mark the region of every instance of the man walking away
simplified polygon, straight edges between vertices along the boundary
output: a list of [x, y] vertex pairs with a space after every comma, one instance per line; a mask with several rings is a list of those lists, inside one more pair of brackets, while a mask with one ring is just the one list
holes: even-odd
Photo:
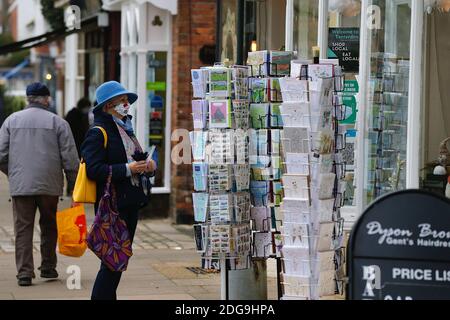
[[86, 134], [89, 129], [89, 113], [91, 109], [91, 101], [87, 98], [83, 98], [78, 101], [77, 106], [70, 111], [67, 115], [65, 119], [69, 124], [74, 138], [78, 153], [80, 153], [81, 146], [85, 138]]
[[39, 208], [40, 214], [39, 222], [41, 231], [41, 264], [40, 268], [42, 278], [53, 279], [59, 277], [56, 270], [57, 262], [56, 252], [57, 238], [56, 215], [59, 196], [63, 195], [63, 169], [70, 184], [74, 185], [76, 177], [78, 164], [78, 157], [74, 140], [68, 123], [64, 119], [48, 111], [50, 94], [48, 88], [40, 83], [32, 83], [26, 90], [28, 105], [24, 110], [15, 113], [6, 119], [0, 130], [0, 170], [8, 176], [13, 206], [17, 276], [19, 286], [30, 286], [35, 275], [33, 257], [33, 234], [36, 209]]

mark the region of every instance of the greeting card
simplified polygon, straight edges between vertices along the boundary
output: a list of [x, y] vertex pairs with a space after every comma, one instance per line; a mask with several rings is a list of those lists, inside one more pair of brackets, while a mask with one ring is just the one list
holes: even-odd
[[197, 251], [199, 252], [203, 252], [206, 250], [205, 241], [206, 238], [204, 233], [204, 229], [202, 225], [194, 225], [194, 234], [196, 245]]
[[233, 199], [231, 194], [215, 194], [211, 195], [209, 201], [211, 222], [216, 224], [221, 223], [228, 223], [232, 221], [233, 207]]
[[279, 156], [281, 153], [281, 130], [277, 129], [272, 129], [271, 132], [271, 154], [274, 156]]
[[305, 247], [301, 247], [283, 246], [282, 252], [282, 256], [284, 268], [284, 273], [288, 274], [307, 277], [311, 277], [311, 262], [309, 254], [309, 248]]
[[264, 76], [268, 75], [268, 65], [269, 55], [268, 51], [257, 51], [255, 52], [249, 52], [248, 55], [247, 63], [251, 68], [251, 76]]
[[217, 165], [211, 164], [209, 167], [209, 190], [214, 192], [215, 191], [227, 191], [231, 190], [232, 186], [231, 171], [231, 165]]
[[209, 104], [210, 124], [210, 128], [231, 128], [232, 125], [231, 120], [231, 105], [229, 100], [216, 100], [214, 101], [210, 101]]
[[230, 130], [222, 131], [216, 129], [209, 131], [209, 135], [211, 147], [211, 157], [210, 162], [213, 164], [233, 164], [235, 159], [235, 150], [234, 141], [235, 143], [234, 134], [234, 130]]
[[313, 63], [313, 61], [311, 60], [304, 60], [298, 59], [300, 60], [292, 60], [291, 63], [291, 71], [290, 76], [291, 78], [295, 78], [303, 80], [307, 80], [308, 78], [308, 65]]
[[285, 102], [280, 106], [280, 110], [282, 115], [283, 123], [285, 127], [302, 127], [311, 128], [311, 115], [309, 105], [310, 104], [306, 102], [302, 103], [292, 102]]
[[264, 233], [255, 232], [253, 235], [254, 235], [254, 248], [253, 257], [260, 258], [267, 258], [273, 254], [272, 236], [270, 232]]
[[272, 201], [273, 205], [278, 206], [281, 204], [283, 197], [283, 186], [281, 182], [279, 181], [272, 181], [272, 194], [273, 198]]
[[209, 73], [209, 93], [210, 97], [217, 98], [225, 98], [230, 97], [231, 85], [231, 78], [230, 69], [223, 67], [214, 67], [208, 69]]
[[230, 241], [231, 237], [231, 225], [211, 225], [209, 233], [210, 235], [211, 248], [213, 253], [230, 253], [231, 249], [231, 245]]
[[311, 81], [316, 81], [320, 79], [321, 78], [332, 78], [334, 75], [334, 65], [332, 64], [312, 64], [308, 66], [308, 76], [310, 77]]
[[270, 106], [270, 124], [272, 128], [279, 128], [284, 126], [283, 121], [282, 113], [280, 108], [281, 104], [282, 103], [271, 103]]
[[282, 97], [280, 84], [279, 79], [280, 78], [270, 78], [269, 84], [270, 88], [269, 100], [272, 102], [281, 102], [283, 101]]
[[193, 100], [192, 103], [192, 110], [194, 126], [194, 129], [198, 129], [202, 130], [202, 129], [206, 128], [207, 124], [208, 106], [208, 102], [205, 100]]
[[333, 193], [335, 186], [336, 178], [336, 174], [332, 173], [327, 173], [329, 174], [321, 174], [319, 177], [318, 199], [323, 200], [333, 198]]
[[206, 157], [206, 147], [208, 139], [208, 132], [204, 131], [193, 131], [189, 133], [190, 137], [190, 138], [192, 150], [194, 161], [204, 161]]
[[269, 124], [270, 118], [269, 110], [270, 104], [266, 103], [259, 103], [257, 104], [251, 104], [250, 107], [250, 113], [251, 127], [254, 129], [258, 129], [269, 128]]
[[207, 218], [207, 214], [209, 195], [208, 193], [193, 193], [192, 195], [193, 201], [194, 213], [194, 217], [196, 222], [206, 222]]
[[268, 103], [269, 101], [269, 79], [265, 78], [251, 78], [250, 81], [251, 103]]
[[292, 78], [281, 78], [279, 79], [282, 94], [283, 102], [309, 102], [309, 95], [308, 80], [299, 80]]
[[334, 244], [333, 239], [334, 229], [335, 225], [333, 221], [329, 223], [321, 223], [319, 227], [318, 238], [317, 251], [320, 252], [334, 250]]
[[304, 127], [286, 127], [281, 131], [281, 136], [282, 146], [285, 153], [310, 153], [310, 137], [308, 128]]
[[310, 234], [308, 230], [308, 224], [287, 223], [283, 223], [284, 246], [292, 246], [308, 248], [310, 247]]
[[253, 220], [253, 230], [260, 232], [268, 232], [270, 231], [271, 221], [271, 215], [270, 208], [266, 207], [253, 207], [252, 206], [250, 215], [252, 222]]
[[237, 129], [247, 130], [249, 127], [249, 104], [248, 100], [233, 100], [232, 104], [234, 117], [232, 117], [234, 120], [234, 128]]
[[197, 191], [207, 191], [208, 177], [208, 168], [207, 164], [199, 162], [194, 162], [193, 165], [193, 171], [194, 189]]
[[252, 203], [255, 207], [263, 207], [268, 205], [269, 196], [270, 188], [270, 182], [268, 181], [251, 181], [250, 184]]
[[235, 187], [236, 191], [240, 191], [249, 190], [250, 180], [250, 168], [249, 164], [236, 164], [238, 165], [233, 165], [233, 172], [235, 184]]
[[310, 196], [309, 183], [308, 176], [301, 175], [285, 174], [283, 177], [283, 182], [285, 197], [290, 199], [294, 199], [309, 200]]
[[309, 155], [308, 153], [286, 153], [286, 165], [285, 163], [287, 173], [290, 174], [308, 175], [310, 174]]
[[270, 63], [270, 75], [279, 77], [280, 76], [288, 76], [290, 73], [290, 63], [294, 56], [293, 52], [287, 51], [270, 51], [269, 59]]
[[294, 297], [303, 298], [306, 300], [310, 300], [312, 296], [311, 293], [311, 278], [309, 277], [291, 275], [287, 274], [282, 274], [283, 280], [284, 295], [283, 299], [286, 300], [286, 296], [290, 297]]
[[195, 70], [191, 70], [192, 81], [193, 93], [194, 98], [199, 98], [204, 99], [206, 96], [207, 85], [207, 81], [208, 71], [204, 69], [193, 69]]
[[246, 99], [248, 96], [249, 87], [248, 84], [248, 79], [250, 71], [249, 67], [243, 66], [234, 66], [232, 70], [233, 85], [234, 97], [236, 99]]

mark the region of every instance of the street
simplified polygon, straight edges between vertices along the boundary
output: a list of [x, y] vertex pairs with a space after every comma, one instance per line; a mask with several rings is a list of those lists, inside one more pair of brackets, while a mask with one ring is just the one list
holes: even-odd
[[[118, 291], [118, 300], [215, 300], [220, 299], [220, 274], [216, 273], [208, 274], [197, 274], [186, 268], [197, 268], [201, 265], [199, 256], [194, 248], [195, 244], [191, 235], [192, 226], [175, 226], [168, 220], [143, 220], [139, 222], [133, 247], [135, 255], [131, 258], [128, 270], [124, 273]], [[21, 287], [17, 285], [14, 257], [13, 219], [7, 179], [2, 173], [0, 180], [0, 247], [0, 299], [58, 299], [82, 300], [89, 299], [91, 291], [99, 266], [99, 259], [88, 250], [82, 258], [72, 258], [64, 256], [58, 254], [58, 271], [60, 276], [58, 280], [48, 281], [39, 278], [38, 266], [40, 261], [39, 248], [39, 242], [38, 212], [35, 220], [34, 247], [35, 270], [37, 278], [33, 280], [33, 287]], [[72, 271], [68, 266], [78, 266], [81, 273], [81, 289], [68, 289], [68, 282], [70, 287]], [[269, 298], [276, 299], [275, 271], [272, 264], [268, 262], [269, 272]], [[91, 205], [86, 211], [89, 226], [93, 219], [94, 213]], [[70, 206], [70, 199], [65, 198], [59, 205], [59, 209], [64, 209]]]

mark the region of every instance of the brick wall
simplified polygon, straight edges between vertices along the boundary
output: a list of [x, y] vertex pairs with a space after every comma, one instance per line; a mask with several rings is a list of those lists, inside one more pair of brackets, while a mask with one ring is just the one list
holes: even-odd
[[[199, 56], [200, 49], [205, 45], [215, 45], [216, 21], [216, 0], [184, 0], [178, 2], [178, 15], [173, 18], [173, 82], [172, 130], [179, 128], [192, 130], [191, 104], [192, 94], [190, 70], [202, 66]], [[193, 221], [193, 215], [191, 199], [191, 194], [193, 189], [192, 172], [192, 165], [182, 165], [176, 166], [172, 164], [172, 189], [170, 202], [171, 206], [170, 215], [177, 223], [189, 223]], [[172, 146], [177, 143], [173, 141]]]

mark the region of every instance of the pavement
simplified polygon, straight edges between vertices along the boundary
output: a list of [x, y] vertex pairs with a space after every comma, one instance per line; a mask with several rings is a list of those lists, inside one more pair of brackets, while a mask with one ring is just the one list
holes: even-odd
[[[167, 220], [143, 220], [139, 221], [133, 246], [134, 254], [130, 261], [128, 269], [123, 275], [117, 294], [119, 300], [220, 300], [220, 274], [216, 273], [201, 274], [187, 269], [201, 266], [199, 255], [196, 251], [192, 231], [192, 226], [174, 225]], [[99, 259], [88, 250], [81, 258], [72, 258], [58, 254], [58, 265], [59, 279], [50, 281], [39, 278], [38, 268], [40, 261], [39, 246], [39, 227], [36, 221], [33, 243], [34, 247], [34, 260], [37, 278], [33, 280], [33, 287], [21, 287], [17, 285], [14, 255], [14, 237], [12, 211], [7, 180], [5, 176], [1, 173], [0, 181], [0, 300], [29, 300], [33, 299], [56, 300], [84, 300], [89, 299], [92, 288], [99, 266]], [[268, 260], [268, 298], [272, 300], [276, 299], [276, 276], [275, 261]], [[89, 225], [93, 221], [94, 214], [92, 206], [86, 206], [86, 214]], [[62, 198], [59, 206], [60, 210], [70, 207], [70, 199]], [[80, 286], [76, 286], [78, 277]]]

